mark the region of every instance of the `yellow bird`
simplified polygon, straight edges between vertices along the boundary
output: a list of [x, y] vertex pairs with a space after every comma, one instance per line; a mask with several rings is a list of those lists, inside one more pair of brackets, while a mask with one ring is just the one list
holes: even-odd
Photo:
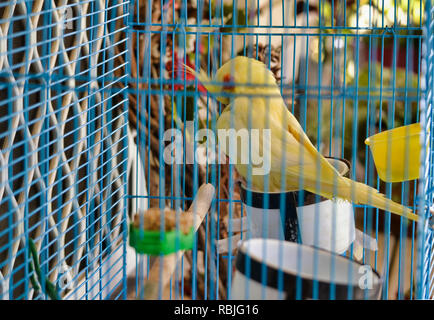
[[[250, 152], [245, 148], [238, 146], [237, 159], [233, 159], [237, 170], [245, 179], [250, 179], [254, 190], [264, 191], [264, 182], [268, 180], [268, 192], [277, 192], [303, 189], [330, 199], [339, 198], [359, 204], [369, 205], [404, 216], [417, 222], [418, 216], [412, 213], [412, 210], [387, 198], [372, 187], [352, 180], [342, 176], [318, 151], [311, 142], [296, 119], [288, 109], [281, 95], [273, 73], [261, 62], [251, 58], [239, 56], [232, 59], [219, 68], [211, 80], [204, 71], [197, 72], [188, 66], [184, 66], [188, 72], [194, 75], [217, 100], [224, 104], [228, 104], [218, 119], [217, 124], [217, 129], [255, 129], [259, 130], [268, 129], [272, 132], [269, 136], [271, 141], [265, 141], [266, 135], [259, 134], [259, 151], [263, 150], [264, 143], [269, 143], [271, 151], [270, 158], [270, 171], [254, 175], [248, 172], [248, 166], [255, 168], [255, 164], [243, 164], [240, 160], [245, 152]], [[230, 153], [227, 147], [223, 151], [228, 157]], [[285, 175], [284, 184], [282, 184], [282, 175]]]

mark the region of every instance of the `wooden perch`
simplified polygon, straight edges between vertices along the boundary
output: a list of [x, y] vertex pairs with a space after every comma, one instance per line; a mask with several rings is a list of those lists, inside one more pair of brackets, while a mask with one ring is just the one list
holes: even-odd
[[[185, 251], [182, 250], [159, 258], [155, 261], [150, 270], [148, 279], [144, 286], [144, 299], [151, 300], [158, 299], [159, 288], [163, 290], [170, 280], [175, 270], [177, 264], [181, 259]], [[194, 231], [196, 232], [207, 214], [214, 196], [215, 190], [214, 186], [211, 184], [207, 184], [201, 186], [198, 190], [197, 194], [190, 208], [183, 214], [188, 214], [193, 217], [194, 225]]]

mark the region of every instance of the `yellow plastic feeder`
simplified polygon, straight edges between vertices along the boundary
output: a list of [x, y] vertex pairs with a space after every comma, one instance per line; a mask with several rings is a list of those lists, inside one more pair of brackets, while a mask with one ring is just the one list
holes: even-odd
[[420, 158], [421, 146], [420, 138], [421, 128], [420, 123], [417, 123], [400, 127], [382, 132], [369, 137], [365, 140], [365, 144], [369, 146], [372, 153], [375, 165], [380, 179], [386, 182], [401, 182], [420, 178], [419, 177]]

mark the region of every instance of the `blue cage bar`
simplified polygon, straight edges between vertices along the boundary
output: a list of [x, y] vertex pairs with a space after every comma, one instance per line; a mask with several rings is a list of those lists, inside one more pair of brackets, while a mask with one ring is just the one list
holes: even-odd
[[126, 75], [114, 77], [112, 73], [126, 65], [127, 39], [125, 35], [126, 1], [35, 1], [17, 0], [0, 3], [0, 137], [1, 141], [0, 232], [0, 299], [91, 299], [122, 298], [123, 294], [112, 296], [115, 291], [126, 286], [124, 278], [125, 271], [124, 254], [125, 249], [127, 141], [127, 103], [123, 85]]

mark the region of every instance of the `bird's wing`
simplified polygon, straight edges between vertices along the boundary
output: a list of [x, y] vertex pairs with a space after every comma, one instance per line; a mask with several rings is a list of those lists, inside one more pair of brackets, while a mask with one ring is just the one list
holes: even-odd
[[[271, 172], [278, 173], [285, 172], [295, 178], [302, 176], [309, 180], [333, 181], [335, 176], [339, 175], [335, 169], [317, 150], [312, 144], [296, 119], [287, 109], [284, 105], [280, 105], [284, 101], [281, 99], [272, 99], [268, 101], [263, 98], [256, 98], [238, 97], [231, 102], [226, 108], [220, 116], [217, 122], [217, 129], [235, 129], [237, 132], [242, 129], [255, 129], [259, 130], [258, 141], [260, 154], [265, 155], [264, 150], [270, 149], [270, 155]], [[238, 140], [238, 156], [244, 152], [249, 152], [248, 145], [241, 146]], [[225, 144], [223, 152], [229, 155], [229, 145]], [[263, 134], [262, 129], [270, 129], [270, 135]], [[241, 160], [237, 159], [237, 164]]]
[[[273, 106], [267, 107], [267, 101], [262, 98], [256, 98], [250, 99], [246, 97], [238, 97], [231, 102], [225, 109], [220, 116], [217, 122], [217, 130], [226, 129], [224, 130], [233, 129], [238, 133], [243, 129], [248, 129], [249, 133], [254, 129], [258, 130], [258, 136], [256, 141], [252, 136], [252, 143], [259, 143], [258, 152], [264, 156], [264, 142], [266, 150], [270, 146], [270, 151], [271, 169], [282, 171], [282, 168], [293, 167], [299, 167], [301, 161], [306, 165], [314, 165], [314, 159], [310, 151], [304, 149], [304, 145], [300, 145], [296, 135], [292, 135], [290, 131], [285, 130], [285, 122], [289, 125], [286, 117], [279, 109]], [[249, 152], [249, 145], [239, 146], [239, 141], [237, 142], [238, 150], [242, 152]], [[227, 142], [223, 147], [223, 151], [229, 156], [229, 146]], [[269, 136], [262, 129], [269, 129]], [[282, 155], [284, 150], [287, 152], [285, 157]], [[284, 159], [284, 163], [281, 163], [280, 159]]]
[[[305, 133], [297, 130], [299, 128], [293, 126], [290, 122], [290, 118], [285, 121], [273, 119], [273, 127], [271, 155], [272, 159], [271, 171], [275, 173], [284, 172], [298, 180], [301, 177], [312, 182], [319, 181], [333, 181], [338, 173], [334, 167], [319, 153], [309, 140]], [[282, 126], [282, 122], [289, 122], [289, 124]]]
[[307, 151], [315, 158], [320, 157], [321, 159], [321, 164], [336, 172], [337, 174], [337, 171], [318, 151], [315, 147], [310, 140], [297, 120], [291, 112], [285, 107], [285, 109], [287, 112], [288, 123], [287, 129], [290, 134], [301, 144], [303, 144]]
[[[259, 137], [251, 142], [259, 144], [259, 153], [263, 156], [269, 155], [270, 170], [262, 175], [269, 175], [278, 190], [282, 174], [286, 174], [287, 185], [298, 185], [301, 177], [306, 189], [315, 190], [318, 182], [323, 186], [330, 186], [330, 191], [340, 176], [330, 164], [316, 149], [311, 143], [298, 123], [294, 118], [283, 112], [281, 108], [275, 106], [267, 107], [265, 99], [257, 98], [251, 99], [240, 97], [233, 100], [231, 104], [227, 106], [217, 121], [217, 129], [234, 129], [233, 135], [244, 129], [259, 129]], [[237, 168], [243, 176], [247, 174], [246, 165], [241, 165], [241, 154], [250, 154], [249, 145], [237, 142]], [[229, 146], [227, 142], [223, 147], [219, 136], [219, 149], [229, 156]], [[262, 129], [270, 129], [270, 135], [263, 134]], [[261, 168], [262, 164], [256, 166], [250, 162], [251, 167]]]
[[325, 173], [333, 174], [328, 178], [332, 178], [335, 174], [339, 175], [338, 171], [322, 156], [312, 143], [297, 120], [291, 112], [283, 105], [286, 112], [286, 116], [288, 124], [286, 126], [287, 131], [300, 143], [311, 156], [313, 161], [311, 162], [316, 166], [320, 165]]

